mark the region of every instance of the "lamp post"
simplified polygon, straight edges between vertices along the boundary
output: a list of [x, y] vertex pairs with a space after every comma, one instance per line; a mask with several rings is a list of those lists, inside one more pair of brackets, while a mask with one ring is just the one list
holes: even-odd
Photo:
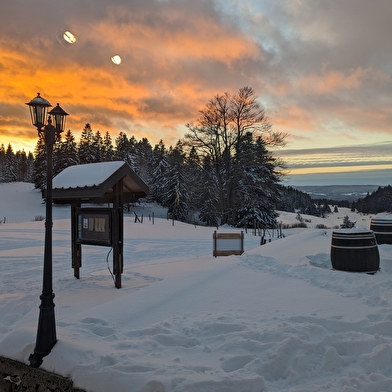
[[[37, 97], [25, 104], [29, 106], [32, 123], [37, 129], [39, 136], [44, 136], [47, 156], [46, 191], [45, 247], [44, 252], [43, 281], [42, 293], [40, 296], [41, 301], [36, 342], [34, 353], [29, 356], [30, 366], [37, 368], [42, 364], [43, 360], [42, 358], [50, 353], [57, 340], [56, 335], [56, 331], [54, 307], [54, 295], [52, 283], [52, 181], [53, 171], [52, 164], [53, 146], [55, 141], [55, 137], [60, 135], [64, 130], [67, 113], [58, 105], [48, 113], [47, 111], [52, 105], [38, 93]], [[49, 114], [46, 125], [44, 124], [47, 114]], [[52, 123], [52, 116], [54, 119], [54, 126]]]

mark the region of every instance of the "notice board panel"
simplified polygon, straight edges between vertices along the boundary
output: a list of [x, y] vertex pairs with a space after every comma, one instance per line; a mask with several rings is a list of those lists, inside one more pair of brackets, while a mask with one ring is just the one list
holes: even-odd
[[113, 210], [108, 208], [76, 208], [77, 222], [77, 231], [76, 242], [82, 244], [112, 246], [113, 241], [112, 232]]
[[237, 255], [241, 255], [244, 251], [244, 234], [242, 230], [241, 233], [218, 233], [214, 230], [213, 237], [213, 244], [214, 242], [213, 250], [213, 254], [215, 257], [220, 256]]

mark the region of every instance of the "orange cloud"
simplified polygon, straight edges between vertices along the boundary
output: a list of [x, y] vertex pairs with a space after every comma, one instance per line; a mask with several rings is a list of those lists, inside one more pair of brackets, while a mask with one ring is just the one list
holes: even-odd
[[[0, 50], [0, 64], [2, 80], [0, 94], [14, 115], [0, 115], [0, 141], [25, 148], [29, 142], [31, 151], [36, 143], [36, 133], [23, 106], [39, 92], [54, 105], [58, 102], [70, 114], [67, 126], [78, 136], [87, 121], [93, 128], [102, 132], [109, 131], [115, 138], [121, 131], [146, 137], [153, 142], [167, 139], [168, 144], [175, 143], [182, 135], [185, 128], [184, 124], [198, 116], [198, 111], [213, 95], [229, 90], [236, 90], [246, 84], [233, 83], [230, 75], [239, 71], [234, 69], [241, 62], [260, 56], [260, 51], [256, 44], [245, 36], [236, 28], [229, 29], [222, 23], [218, 23], [217, 16], [196, 10], [191, 19], [186, 6], [176, 10], [164, 4], [157, 3], [158, 9], [134, 13], [127, 7], [111, 7], [108, 16], [91, 25], [87, 19], [82, 25], [76, 20], [70, 24], [70, 30], [76, 32], [77, 44], [66, 47], [57, 42], [55, 34], [38, 36], [26, 42], [15, 36], [6, 36]], [[121, 66], [116, 66], [109, 60], [113, 54], [119, 54], [123, 60]], [[208, 82], [214, 79], [223, 86]]]
[[306, 75], [300, 78], [293, 86], [293, 88], [299, 88], [303, 93], [308, 95], [333, 94], [346, 90], [358, 90], [370, 83], [374, 82], [378, 84], [389, 80], [388, 76], [380, 71], [376, 71], [370, 68], [366, 69], [359, 67], [355, 69], [351, 69], [347, 72], [332, 71], [324, 72], [318, 75], [316, 74]]
[[89, 34], [93, 33], [106, 47], [115, 46], [118, 50], [122, 49], [126, 51], [130, 48], [141, 56], [146, 55], [155, 59], [160, 59], [162, 65], [175, 63], [179, 59], [193, 59], [214, 58], [227, 63], [234, 59], [251, 56], [260, 56], [259, 49], [254, 41], [242, 34], [236, 25], [226, 26], [218, 21], [215, 13], [208, 14], [207, 12], [202, 13], [198, 10], [191, 10], [189, 4], [178, 5], [178, 9], [164, 7], [157, 5], [155, 11], [132, 13], [125, 7], [111, 7], [108, 19], [93, 27]]

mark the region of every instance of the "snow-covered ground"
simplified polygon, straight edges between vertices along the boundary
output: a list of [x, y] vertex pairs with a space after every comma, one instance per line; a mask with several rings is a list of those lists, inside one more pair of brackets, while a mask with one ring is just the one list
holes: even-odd
[[[380, 245], [380, 271], [373, 275], [342, 272], [331, 270], [330, 253], [332, 229], [314, 229], [320, 222], [331, 228], [340, 224], [346, 214], [361, 227], [369, 228], [370, 217], [356, 215], [344, 209], [324, 219], [307, 216], [309, 228], [285, 230], [285, 237], [260, 246], [260, 238], [248, 232], [245, 236], [245, 252], [242, 256], [212, 257], [212, 234], [215, 229], [168, 221], [163, 210], [155, 206], [137, 206], [134, 211], [144, 216], [143, 223], [135, 223], [133, 211], [124, 217], [125, 263], [121, 289], [115, 289], [107, 264], [109, 248], [83, 246], [83, 263], [80, 280], [74, 279], [71, 263], [69, 207], [54, 206], [53, 245], [54, 285], [58, 342], [40, 367], [71, 378], [76, 386], [94, 392], [250, 392], [273, 391], [392, 391], [392, 245]], [[40, 195], [30, 184], [0, 184], [0, 217], [7, 222], [0, 225], [0, 354], [26, 363], [34, 348], [42, 281], [44, 222], [33, 220], [46, 214]], [[295, 222], [295, 214], [282, 213], [278, 220], [284, 223]], [[219, 228], [219, 232], [240, 231], [228, 228]], [[154, 224], [147, 216], [155, 215]]]

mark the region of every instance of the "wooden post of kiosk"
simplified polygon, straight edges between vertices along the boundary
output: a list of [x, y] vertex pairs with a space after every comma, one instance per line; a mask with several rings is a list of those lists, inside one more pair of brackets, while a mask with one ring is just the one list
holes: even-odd
[[123, 271], [123, 199], [122, 195], [123, 181], [121, 178], [114, 186], [113, 189], [114, 193], [113, 208], [114, 212], [113, 223], [113, 272], [115, 276], [115, 288], [121, 288], [121, 275]]
[[82, 247], [80, 243], [77, 243], [78, 224], [77, 217], [77, 208], [80, 208], [81, 204], [79, 203], [73, 203], [71, 206], [71, 235], [72, 257], [72, 267], [74, 270], [74, 275], [78, 280], [80, 277], [80, 269], [82, 265]]

